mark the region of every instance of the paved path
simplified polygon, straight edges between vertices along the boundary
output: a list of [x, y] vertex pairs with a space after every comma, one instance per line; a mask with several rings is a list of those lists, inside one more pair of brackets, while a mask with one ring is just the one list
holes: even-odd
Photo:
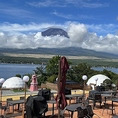
[[[20, 95], [24, 94], [24, 92], [15, 92], [12, 90], [2, 90], [2, 94], [3, 96], [14, 95]], [[31, 91], [29, 90], [25, 93], [29, 94], [38, 94], [38, 91]], [[57, 91], [55, 91], [55, 90], [51, 90], [52, 93]]]
[[[2, 90], [2, 94], [3, 96], [16, 95], [23, 95], [24, 93], [25, 92], [15, 92], [12, 90]], [[38, 91], [32, 91], [34, 92], [28, 91], [25, 93], [29, 94], [38, 94]]]
[[[19, 99], [21, 97], [19, 96], [24, 96], [24, 92], [15, 92], [12, 90], [2, 90], [2, 101], [6, 101], [7, 98], [13, 98], [15, 101], [15, 99]], [[37, 95], [38, 93], [38, 91], [34, 91], [30, 92], [32, 91], [27, 91], [26, 93], [26, 97], [30, 96], [31, 95]], [[57, 91], [55, 91], [55, 90], [51, 90], [52, 93]]]
[[[21, 97], [19, 96], [24, 96], [24, 92], [15, 92], [12, 90], [2, 90], [2, 101], [6, 101], [7, 98], [11, 98], [12, 97], [14, 99], [18, 99]], [[37, 95], [38, 93], [38, 91], [33, 91], [32, 93], [29, 89], [26, 93], [27, 96], [25, 97], [27, 97], [31, 95]], [[71, 90], [71, 93], [74, 94], [81, 94], [84, 92], [82, 90]], [[51, 93], [55, 93], [58, 91], [52, 90], [51, 89]], [[88, 91], [84, 91], [87, 93], [88, 93]]]

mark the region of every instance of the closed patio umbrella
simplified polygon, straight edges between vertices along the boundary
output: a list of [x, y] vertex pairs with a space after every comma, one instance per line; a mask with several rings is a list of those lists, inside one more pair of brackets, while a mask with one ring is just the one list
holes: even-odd
[[58, 118], [60, 117], [60, 109], [62, 109], [62, 110], [66, 107], [67, 103], [65, 96], [65, 91], [66, 79], [66, 75], [67, 71], [69, 68], [69, 67], [66, 57], [62, 57], [60, 58], [59, 67], [58, 80], [57, 84], [58, 90], [58, 96], [57, 94], [56, 98], [58, 109]]

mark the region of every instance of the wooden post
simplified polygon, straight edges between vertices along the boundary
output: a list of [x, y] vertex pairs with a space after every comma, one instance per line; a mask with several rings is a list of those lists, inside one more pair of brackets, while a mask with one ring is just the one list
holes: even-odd
[[60, 85], [61, 73], [61, 61], [59, 61], [59, 66], [58, 79], [58, 118], [60, 118]]
[[26, 96], [26, 83], [25, 81], [24, 93], [24, 106], [22, 110], [22, 118], [25, 118], [24, 114], [25, 115], [24, 113], [26, 112], [24, 112], [25, 108]]

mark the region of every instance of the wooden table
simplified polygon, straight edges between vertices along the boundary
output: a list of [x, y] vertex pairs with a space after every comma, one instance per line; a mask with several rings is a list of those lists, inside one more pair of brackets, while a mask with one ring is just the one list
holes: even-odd
[[48, 100], [47, 103], [52, 104], [52, 116], [51, 117], [55, 116], [54, 115], [54, 104], [56, 104], [56, 101], [54, 100]]
[[69, 99], [69, 104], [71, 104], [71, 101], [74, 97], [77, 101], [77, 98], [83, 97], [83, 94], [72, 94], [68, 95], [65, 95], [65, 97]]
[[8, 106], [10, 103], [13, 107], [13, 114], [14, 112], [14, 105], [17, 105], [18, 103], [18, 111], [19, 109], [19, 105], [24, 103], [24, 100], [11, 100], [13, 101], [8, 101]]
[[75, 104], [71, 104], [66, 106], [64, 110], [66, 110], [70, 112], [71, 112], [71, 118], [73, 118], [73, 113], [76, 112], [78, 107], [82, 107], [83, 106], [79, 103]]
[[112, 94], [106, 94], [108, 93], [104, 94], [101, 94], [102, 98], [103, 96], [105, 100], [105, 104], [107, 99], [109, 97], [111, 97], [112, 100]]

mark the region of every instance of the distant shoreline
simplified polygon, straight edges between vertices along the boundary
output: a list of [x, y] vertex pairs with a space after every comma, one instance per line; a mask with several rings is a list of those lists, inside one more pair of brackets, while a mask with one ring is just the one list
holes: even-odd
[[[24, 54], [10, 53], [3, 53], [4, 56], [19, 57], [23, 57], [36, 58], [51, 58], [57, 55], [45, 54]], [[62, 55], [64, 56], [68, 59], [86, 59], [97, 60], [106, 61], [110, 62], [110, 61], [114, 62], [118, 62], [118, 59], [108, 59], [95, 57], [89, 56], [72, 56]], [[61, 55], [60, 54], [60, 56], [61, 56]]]

